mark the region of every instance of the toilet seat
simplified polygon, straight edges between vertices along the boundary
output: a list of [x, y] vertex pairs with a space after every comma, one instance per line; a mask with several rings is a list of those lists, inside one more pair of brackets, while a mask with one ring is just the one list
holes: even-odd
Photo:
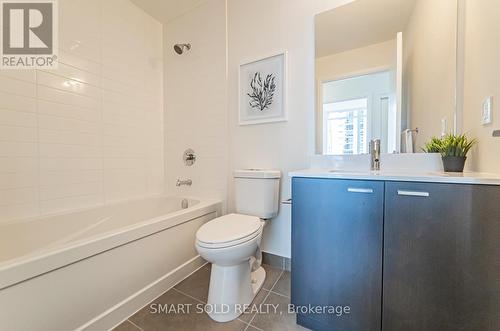
[[262, 232], [263, 225], [261, 220], [257, 217], [239, 214], [229, 214], [210, 221], [204, 224], [196, 233], [196, 239], [197, 245], [206, 248], [225, 248], [241, 244], [251, 240], [259, 236]]

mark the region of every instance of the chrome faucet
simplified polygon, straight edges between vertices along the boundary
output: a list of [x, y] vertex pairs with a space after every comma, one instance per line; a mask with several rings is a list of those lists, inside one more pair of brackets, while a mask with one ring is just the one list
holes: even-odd
[[373, 139], [372, 141], [371, 139], [369, 146], [371, 158], [371, 169], [372, 171], [376, 171], [380, 170], [380, 161], [381, 147], [381, 143], [380, 139]]
[[179, 187], [184, 185], [189, 186], [193, 185], [192, 184], [192, 180], [191, 179], [181, 180], [182, 179], [177, 179], [176, 186]]

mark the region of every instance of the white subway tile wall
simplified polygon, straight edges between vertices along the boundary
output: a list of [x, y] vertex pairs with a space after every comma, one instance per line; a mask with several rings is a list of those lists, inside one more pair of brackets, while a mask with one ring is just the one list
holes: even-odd
[[[174, 195], [189, 195], [216, 198], [225, 201], [227, 197], [228, 159], [228, 136], [226, 78], [225, 0], [213, 0], [205, 2], [188, 13], [166, 24], [164, 32], [165, 38], [165, 90], [166, 110], [165, 114], [166, 156], [166, 188], [168, 193]], [[190, 167], [185, 166], [182, 159], [183, 152], [188, 148], [194, 149], [197, 159], [194, 165]], [[175, 53], [172, 46], [178, 43], [191, 43], [192, 49], [181, 55]], [[191, 187], [175, 187], [177, 178], [194, 180]]]
[[0, 222], [110, 203], [120, 200], [164, 193], [163, 92], [163, 58], [162, 25], [127, 0], [59, 0], [59, 66], [57, 70], [0, 70]]

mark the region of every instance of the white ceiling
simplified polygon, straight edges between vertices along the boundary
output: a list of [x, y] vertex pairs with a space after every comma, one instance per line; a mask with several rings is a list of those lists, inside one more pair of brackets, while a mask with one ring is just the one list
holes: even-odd
[[357, 0], [348, 4], [320, 14], [316, 16], [316, 57], [321, 57], [393, 39], [396, 37], [396, 33], [404, 30], [417, 0]]
[[166, 23], [186, 13], [192, 9], [202, 4], [208, 0], [131, 0], [133, 3], [142, 9], [147, 13], [162, 23]]

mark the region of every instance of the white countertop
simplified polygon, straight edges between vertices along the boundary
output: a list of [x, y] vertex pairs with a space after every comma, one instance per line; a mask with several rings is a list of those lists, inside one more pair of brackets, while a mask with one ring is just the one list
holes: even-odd
[[289, 173], [289, 177], [322, 178], [341, 179], [364, 180], [395, 181], [424, 182], [444, 183], [467, 184], [494, 185], [500, 185], [500, 174], [470, 172], [458, 173], [432, 172], [426, 172], [420, 173], [416, 172], [380, 171], [354, 171], [344, 170], [322, 169], [316, 169], [312, 168], [301, 170], [293, 171]]

